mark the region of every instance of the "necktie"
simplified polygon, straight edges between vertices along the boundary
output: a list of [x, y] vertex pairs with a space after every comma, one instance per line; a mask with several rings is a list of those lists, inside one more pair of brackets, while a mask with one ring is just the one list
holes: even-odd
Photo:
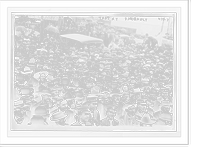
[[110, 122], [110, 126], [113, 126], [113, 120], [107, 120]]

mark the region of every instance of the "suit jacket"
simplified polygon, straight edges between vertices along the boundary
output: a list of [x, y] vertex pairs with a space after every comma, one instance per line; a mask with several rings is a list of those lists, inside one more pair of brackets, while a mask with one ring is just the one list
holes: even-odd
[[139, 125], [139, 123], [136, 119], [138, 118], [137, 115], [133, 116], [128, 116], [128, 115], [126, 112], [124, 115], [120, 117], [119, 121], [119, 125], [122, 126], [135, 126]]
[[119, 121], [119, 118], [122, 116], [124, 112], [122, 108], [124, 104], [121, 102], [117, 103], [113, 101], [108, 102], [109, 105], [113, 105], [117, 106], [117, 110], [116, 114], [115, 119]]
[[14, 101], [20, 100], [21, 99], [21, 95], [18, 89], [15, 87], [13, 93], [14, 91]]
[[[106, 118], [102, 120], [101, 121], [100, 125], [103, 126], [110, 126], [110, 120], [109, 122], [108, 118]], [[112, 124], [113, 122], [113, 126], [118, 126], [119, 124], [119, 122], [115, 119], [113, 119]]]
[[30, 83], [31, 85], [32, 83], [34, 91], [34, 96], [39, 89], [40, 85], [38, 80], [33, 77], [31, 77], [26, 84], [27, 87]]

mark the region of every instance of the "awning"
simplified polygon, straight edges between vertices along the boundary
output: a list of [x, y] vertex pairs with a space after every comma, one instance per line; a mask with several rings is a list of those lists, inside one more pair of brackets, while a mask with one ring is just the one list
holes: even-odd
[[80, 34], [64, 34], [66, 35], [61, 35], [61, 37], [67, 38], [73, 40], [83, 43], [101, 43], [104, 41], [101, 39], [92, 37]]

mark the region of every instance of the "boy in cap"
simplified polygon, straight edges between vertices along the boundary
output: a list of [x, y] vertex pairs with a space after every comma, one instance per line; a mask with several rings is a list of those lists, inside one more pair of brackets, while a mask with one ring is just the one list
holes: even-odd
[[137, 119], [136, 110], [137, 112], [137, 104], [136, 104], [132, 102], [128, 103], [127, 102], [124, 106], [123, 104], [124, 115], [119, 118], [119, 125], [122, 126], [132, 126], [139, 125], [139, 124], [136, 119]]
[[112, 89], [114, 90], [110, 93], [111, 99], [110, 103], [109, 101], [108, 104], [117, 106], [117, 110], [115, 118], [117, 120], [119, 120], [120, 116], [122, 116], [123, 110], [122, 108], [124, 104], [121, 102], [121, 95], [122, 95], [119, 90], [118, 88], [114, 88], [116, 89]]
[[102, 120], [101, 121], [100, 125], [103, 126], [118, 126], [119, 124], [119, 122], [115, 119], [114, 118], [116, 114], [117, 108], [117, 106], [111, 105], [107, 105], [106, 118], [105, 118]]
[[78, 115], [76, 119], [76, 122], [71, 125], [72, 126], [93, 126], [93, 123], [91, 121], [91, 115], [88, 110], [88, 106], [79, 106], [77, 107], [78, 109]]
[[91, 115], [91, 120], [94, 125], [95, 126], [99, 126], [100, 124], [100, 117], [98, 109], [97, 111], [98, 101], [99, 101], [98, 96], [94, 95], [89, 95], [85, 98], [87, 98], [88, 104], [88, 110]]

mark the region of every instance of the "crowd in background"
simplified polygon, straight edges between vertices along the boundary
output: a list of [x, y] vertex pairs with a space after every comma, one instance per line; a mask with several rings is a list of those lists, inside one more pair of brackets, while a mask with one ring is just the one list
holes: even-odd
[[[117, 28], [102, 23], [94, 22], [83, 18], [81, 21], [69, 17], [58, 24], [54, 22], [48, 21], [46, 25], [44, 21], [38, 22], [34, 19], [26, 17], [19, 17], [15, 24], [14, 51], [14, 85], [16, 96], [17, 97], [14, 104], [14, 118], [17, 124], [24, 124], [26, 119], [28, 125], [41, 122], [48, 125], [54, 123], [58, 125], [84, 126], [102, 126], [135, 125], [141, 126], [168, 125], [172, 125], [173, 113], [173, 47], [159, 45], [155, 38], [145, 35], [142, 43], [136, 43], [134, 34], [124, 34]], [[81, 44], [74, 41], [69, 41], [64, 44], [60, 38], [60, 34], [81, 34], [102, 39], [103, 44]]]

